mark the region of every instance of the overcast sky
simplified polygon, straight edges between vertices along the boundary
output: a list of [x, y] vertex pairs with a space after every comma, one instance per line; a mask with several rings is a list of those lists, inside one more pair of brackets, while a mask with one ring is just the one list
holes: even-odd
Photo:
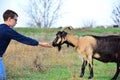
[[[57, 22], [54, 26], [57, 27], [61, 26], [70, 25], [74, 27], [82, 27], [85, 22], [89, 20], [93, 20], [98, 25], [109, 25], [113, 24], [113, 22], [111, 18], [111, 14], [113, 6], [115, 0], [64, 0], [64, 3], [62, 11], [63, 11], [67, 14], [63, 14], [63, 17], [58, 21]], [[0, 23], [2, 23], [3, 22], [2, 15], [5, 10], [10, 9], [11, 9], [17, 12], [19, 16], [18, 18], [18, 22], [16, 26], [17, 27], [27, 26], [26, 23], [27, 21], [26, 14], [23, 13], [22, 8], [25, 8], [21, 5], [27, 5], [27, 1], [25, 0], [0, 0]]]

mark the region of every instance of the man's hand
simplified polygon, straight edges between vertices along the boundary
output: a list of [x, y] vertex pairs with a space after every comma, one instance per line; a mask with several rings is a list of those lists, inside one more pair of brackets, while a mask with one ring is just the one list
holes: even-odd
[[50, 48], [52, 48], [52, 47], [49, 43], [45, 42], [39, 42], [39, 46]]

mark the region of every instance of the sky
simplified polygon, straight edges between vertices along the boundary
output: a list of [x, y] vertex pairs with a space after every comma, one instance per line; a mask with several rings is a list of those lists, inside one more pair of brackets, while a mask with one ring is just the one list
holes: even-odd
[[[74, 27], [83, 27], [86, 22], [87, 24], [87, 21], [92, 21], [96, 24], [94, 25], [110, 25], [114, 24], [112, 19], [111, 18], [111, 14], [113, 7], [114, 1], [116, 0], [64, 0], [63, 5], [62, 11], [66, 14], [64, 14], [62, 15], [62, 19], [61, 17], [53, 27], [57, 27], [62, 26], [70, 25]], [[9, 9], [13, 10], [18, 13], [19, 17], [18, 16], [18, 21], [16, 27], [23, 27], [27, 26], [26, 24], [28, 21], [27, 14], [24, 13], [22, 8], [24, 8], [23, 6], [27, 5], [27, 0], [0, 0], [0, 23], [3, 23], [2, 15], [5, 10]]]

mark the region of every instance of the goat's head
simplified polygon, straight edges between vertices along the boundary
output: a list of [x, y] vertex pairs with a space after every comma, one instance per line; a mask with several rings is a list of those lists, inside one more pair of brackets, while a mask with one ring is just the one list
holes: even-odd
[[68, 26], [66, 28], [65, 26], [63, 30], [62, 28], [62, 30], [57, 32], [56, 37], [52, 43], [53, 48], [54, 47], [58, 47], [58, 51], [62, 50], [61, 49], [61, 47], [65, 42], [69, 48], [69, 44], [71, 46], [75, 46], [73, 45], [72, 44], [68, 42], [66, 38], [68, 33], [64, 31], [64, 30], [68, 28], [68, 29], [72, 29]]

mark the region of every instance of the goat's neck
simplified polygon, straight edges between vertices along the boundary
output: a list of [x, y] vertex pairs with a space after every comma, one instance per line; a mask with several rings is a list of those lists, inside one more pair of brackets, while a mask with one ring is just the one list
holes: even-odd
[[75, 35], [69, 34], [66, 36], [67, 41], [71, 43], [76, 47], [78, 47], [79, 39], [79, 37]]

